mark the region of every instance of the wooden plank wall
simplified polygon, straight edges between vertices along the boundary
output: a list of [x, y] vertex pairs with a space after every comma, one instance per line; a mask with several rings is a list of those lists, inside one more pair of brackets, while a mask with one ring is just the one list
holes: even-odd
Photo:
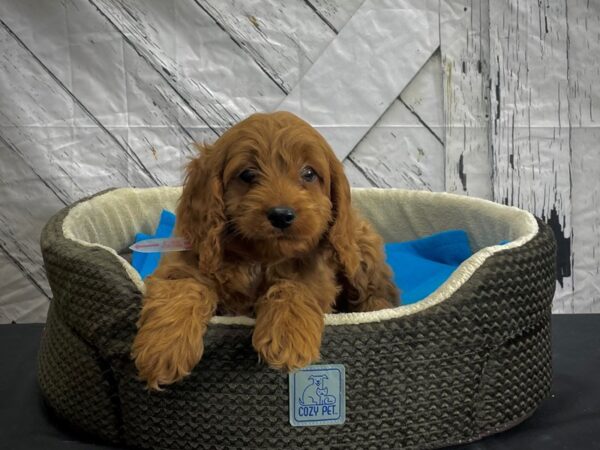
[[[0, 321], [43, 321], [51, 294], [45, 278], [38, 241], [42, 225], [59, 208], [108, 186], [147, 186], [180, 184], [182, 166], [192, 153], [191, 142], [216, 138], [226, 127], [254, 111], [273, 110], [286, 98], [359, 9], [371, 4], [362, 0], [253, 0], [248, 2], [201, 0], [3, 0], [0, 7]], [[600, 159], [597, 154], [600, 95], [594, 84], [600, 74], [600, 0], [451, 0], [439, 2], [439, 47], [344, 160], [348, 176], [354, 186], [397, 187], [451, 192], [484, 198], [528, 209], [551, 223], [559, 244], [558, 292], [554, 307], [556, 312], [600, 312]], [[423, 8], [420, 0], [384, 0], [384, 7]], [[410, 48], [398, 49], [398, 58], [410, 58]]]

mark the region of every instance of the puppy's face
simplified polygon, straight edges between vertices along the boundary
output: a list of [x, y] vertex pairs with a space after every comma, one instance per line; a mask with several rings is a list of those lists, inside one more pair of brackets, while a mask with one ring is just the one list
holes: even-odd
[[294, 116], [283, 114], [266, 120], [265, 116], [253, 117], [233, 127], [221, 139], [222, 150], [226, 152], [222, 174], [224, 207], [227, 220], [227, 232], [250, 246], [257, 256], [273, 259], [300, 256], [315, 248], [328, 228], [333, 216], [330, 194], [330, 169], [327, 154], [328, 148], [322, 137], [310, 126]]

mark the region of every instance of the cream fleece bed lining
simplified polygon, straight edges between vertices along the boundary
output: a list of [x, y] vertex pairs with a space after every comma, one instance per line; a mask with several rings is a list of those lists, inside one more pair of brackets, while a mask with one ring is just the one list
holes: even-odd
[[[449, 229], [464, 229], [468, 234], [475, 254], [463, 263], [444, 284], [426, 298], [413, 304], [375, 312], [363, 313], [330, 314], [325, 317], [325, 325], [343, 325], [382, 321], [420, 312], [447, 299], [494, 253], [524, 245], [538, 233], [538, 224], [533, 215], [517, 208], [500, 205], [489, 201], [450, 194], [394, 189], [353, 189], [353, 203], [367, 219], [371, 221], [387, 242], [411, 240]], [[78, 204], [70, 210], [63, 223], [63, 236], [85, 246], [102, 248], [114, 255], [116, 261], [122, 265], [135, 286], [144, 294], [145, 288], [144, 283], [136, 270], [117, 252], [128, 247], [133, 242], [136, 232], [153, 233], [162, 209], [174, 210], [181, 191], [181, 187], [159, 187], [155, 188], [125, 188], [113, 190]], [[254, 319], [241, 316], [232, 317], [218, 316], [212, 319], [211, 323], [229, 325], [254, 325]], [[509, 245], [495, 245], [502, 240], [510, 240]]]

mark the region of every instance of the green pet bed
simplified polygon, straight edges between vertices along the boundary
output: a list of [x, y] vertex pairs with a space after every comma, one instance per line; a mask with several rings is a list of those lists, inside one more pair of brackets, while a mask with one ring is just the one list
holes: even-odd
[[152, 233], [162, 209], [174, 209], [181, 188], [124, 189], [103, 192], [62, 210], [49, 221], [42, 234], [41, 246], [53, 297], [39, 355], [39, 381], [45, 399], [56, 413], [77, 427], [113, 443], [143, 448], [228, 448], [347, 448], [368, 449], [432, 448], [476, 440], [511, 427], [529, 417], [549, 393], [551, 378], [550, 320], [555, 283], [555, 244], [551, 229], [527, 212], [482, 200], [441, 193], [396, 190], [354, 189], [353, 204], [371, 221], [387, 241], [406, 241], [450, 229], [466, 230], [475, 254], [461, 264], [448, 280], [424, 300], [414, 304], [376, 312], [327, 315], [319, 364], [342, 364], [345, 368], [345, 422], [339, 425], [298, 427], [290, 425], [288, 376], [260, 364], [251, 344], [253, 319], [245, 317], [214, 317], [207, 331], [203, 358], [190, 376], [160, 392], [149, 392], [139, 380], [129, 355], [144, 292], [143, 282], [124, 254], [138, 232]]

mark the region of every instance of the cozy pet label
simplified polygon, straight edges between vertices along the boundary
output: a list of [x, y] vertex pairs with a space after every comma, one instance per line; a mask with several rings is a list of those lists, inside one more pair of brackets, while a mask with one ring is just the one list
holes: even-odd
[[342, 424], [345, 420], [345, 370], [343, 365], [339, 364], [332, 365], [312, 365], [289, 374], [289, 415], [291, 426], [317, 426]]

